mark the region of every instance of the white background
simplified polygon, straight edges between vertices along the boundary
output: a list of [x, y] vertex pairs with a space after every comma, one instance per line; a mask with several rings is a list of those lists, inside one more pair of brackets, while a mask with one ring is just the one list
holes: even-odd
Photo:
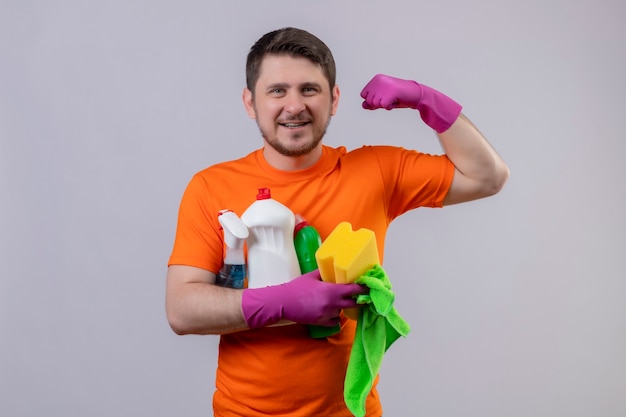
[[335, 53], [342, 99], [325, 141], [330, 145], [392, 144], [440, 153], [435, 135], [409, 110], [367, 112], [360, 108], [359, 90], [378, 71], [423, 82], [455, 98], [509, 164], [513, 175], [503, 191], [493, 198], [439, 210], [419, 209], [393, 222], [387, 239], [385, 267], [395, 286], [397, 311], [412, 325], [412, 332], [391, 347], [382, 365], [380, 389], [386, 416], [611, 417], [626, 416], [626, 297], [625, 150], [626, 37], [624, 4], [616, 0], [556, 1], [249, 1], [0, 1], [0, 387], [1, 416], [210, 416], [218, 337], [174, 336], [164, 315], [164, 280], [181, 195], [192, 174], [209, 165], [246, 154], [262, 144], [255, 123], [247, 118], [241, 103], [245, 57], [250, 46], [265, 32], [285, 26], [298, 26], [319, 35]]

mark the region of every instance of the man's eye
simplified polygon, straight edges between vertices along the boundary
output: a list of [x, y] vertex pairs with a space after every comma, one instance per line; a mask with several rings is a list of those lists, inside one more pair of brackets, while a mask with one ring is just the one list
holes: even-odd
[[303, 89], [303, 93], [309, 95], [311, 95], [317, 93], [317, 89], [316, 89], [313, 87], [306, 87], [304, 88]]

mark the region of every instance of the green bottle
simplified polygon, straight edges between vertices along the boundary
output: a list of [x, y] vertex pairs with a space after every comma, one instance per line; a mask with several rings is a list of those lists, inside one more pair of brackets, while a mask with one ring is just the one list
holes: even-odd
[[[322, 241], [320, 236], [316, 229], [309, 224], [301, 215], [296, 214], [296, 224], [294, 230], [294, 244], [299, 265], [302, 274], [313, 271], [318, 268], [315, 256], [316, 252], [321, 245]], [[323, 326], [308, 325], [309, 336], [313, 338], [322, 338], [334, 335], [341, 331], [340, 324], [331, 327]]]

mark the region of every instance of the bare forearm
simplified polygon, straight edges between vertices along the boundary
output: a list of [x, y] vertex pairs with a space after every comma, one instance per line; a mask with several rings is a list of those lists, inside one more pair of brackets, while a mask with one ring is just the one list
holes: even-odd
[[461, 114], [448, 130], [438, 135], [445, 153], [455, 166], [457, 172], [455, 174], [456, 187], [450, 194], [445, 204], [452, 204], [493, 195], [500, 190], [508, 178], [509, 170], [506, 164], [481, 133], [471, 122], [467, 117]]
[[166, 309], [168, 320], [173, 330], [178, 334], [222, 334], [247, 329], [247, 325], [241, 309], [242, 290], [237, 290], [221, 287], [205, 282], [182, 282], [178, 280], [175, 272], [168, 274]]

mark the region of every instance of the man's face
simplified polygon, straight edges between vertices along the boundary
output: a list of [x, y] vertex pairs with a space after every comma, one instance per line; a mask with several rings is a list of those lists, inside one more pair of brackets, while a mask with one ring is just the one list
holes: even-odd
[[255, 119], [263, 137], [268, 145], [281, 155], [288, 156], [299, 156], [308, 154], [319, 145], [330, 121], [331, 116], [335, 114], [338, 102], [339, 92], [337, 86], [332, 93], [328, 81], [324, 76], [321, 67], [305, 58], [282, 55], [267, 55], [262, 61], [259, 78], [253, 95], [247, 88], [244, 92], [244, 103], [249, 116]]

